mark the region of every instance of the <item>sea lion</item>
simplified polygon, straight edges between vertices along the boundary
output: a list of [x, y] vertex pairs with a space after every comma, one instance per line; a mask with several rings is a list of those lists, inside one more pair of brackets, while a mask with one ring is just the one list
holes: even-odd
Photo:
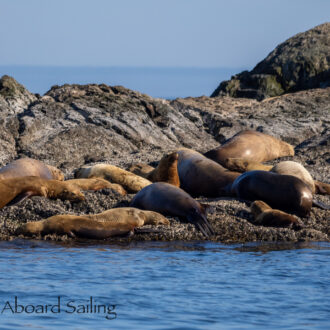
[[311, 189], [312, 193], [315, 193], [315, 186], [314, 181], [312, 177], [305, 167], [301, 164], [293, 161], [283, 161], [273, 166], [270, 171], [275, 173], [289, 175], [295, 176], [301, 180]]
[[207, 237], [208, 237], [214, 233], [206, 217], [206, 208], [200, 203], [195, 200], [187, 193], [181, 189], [170, 184], [162, 182], [156, 182], [144, 188], [136, 194], [130, 204], [130, 206], [153, 211], [158, 212], [164, 215], [182, 217], [186, 218], [189, 222], [194, 223], [197, 228]]
[[177, 152], [173, 152], [162, 157], [158, 164], [159, 165], [155, 168], [148, 165], [139, 163], [132, 165], [128, 170], [135, 174], [139, 175], [153, 182], [166, 182], [178, 187], [180, 187], [180, 183], [179, 178], [177, 166], [178, 156]]
[[179, 156], [178, 161], [178, 170], [181, 188], [193, 196], [218, 197], [229, 195], [231, 185], [233, 181], [242, 173], [232, 172], [226, 169], [217, 163], [197, 152], [189, 149], [179, 149], [177, 152]]
[[87, 167], [83, 167], [77, 170], [74, 174], [74, 178], [102, 178], [111, 182], [119, 184], [123, 186], [128, 192], [135, 193], [139, 191], [143, 188], [152, 183], [152, 182], [146, 179], [136, 175], [128, 171], [122, 169], [113, 165], [105, 164], [98, 164], [93, 166]]
[[270, 171], [275, 173], [296, 176], [308, 185], [313, 193], [326, 194], [330, 194], [330, 185], [313, 179], [311, 175], [303, 165], [297, 162], [291, 161], [283, 161], [273, 166], [271, 165], [266, 165], [256, 162], [244, 159], [236, 158], [229, 158], [227, 162], [229, 168], [237, 170], [241, 172], [256, 170]]
[[94, 191], [102, 189], [109, 189], [113, 190], [121, 195], [126, 195], [127, 193], [123, 187], [121, 185], [117, 184], [110, 183], [109, 181], [103, 179], [97, 178], [92, 178], [90, 179], [74, 179], [64, 181], [67, 183], [71, 183], [75, 185], [80, 189], [84, 191], [88, 190], [92, 190]]
[[177, 165], [178, 161], [178, 152], [174, 152], [164, 156], [159, 162], [158, 166], [151, 172], [147, 175], [147, 179], [153, 182], [166, 182], [173, 185], [177, 187], [180, 187], [180, 182], [179, 178]]
[[21, 234], [30, 236], [33, 235], [45, 235], [50, 234], [67, 235], [71, 237], [80, 237], [94, 239], [105, 239], [114, 236], [127, 234], [136, 228], [146, 225], [169, 225], [169, 220], [160, 214], [152, 211], [145, 211], [129, 207], [123, 208], [114, 208], [98, 214], [90, 215], [84, 215], [80, 216], [67, 214], [53, 216], [44, 220], [26, 223], [19, 227], [15, 232], [17, 235]]
[[226, 160], [229, 158], [242, 158], [258, 162], [263, 162], [285, 156], [294, 156], [294, 148], [289, 144], [275, 138], [275, 137], [259, 132], [250, 130], [246, 130], [238, 133], [224, 143], [224, 144], [217, 148], [209, 151], [204, 154], [207, 157], [215, 161], [224, 166], [226, 165]]
[[22, 158], [14, 161], [8, 164], [0, 169], [0, 179], [5, 179], [21, 177], [30, 176], [35, 176], [44, 179], [64, 180], [64, 176], [62, 172], [58, 169], [52, 166], [44, 164], [44, 163], [38, 160], [30, 158]]
[[63, 181], [42, 179], [38, 177], [22, 177], [18, 178], [13, 178], [0, 180], [0, 209], [10, 203], [10, 205], [16, 204], [25, 199], [32, 196], [42, 196], [54, 199], [61, 198], [59, 199], [74, 201], [79, 201], [84, 200], [84, 195], [76, 185]]
[[305, 183], [296, 177], [289, 175], [285, 175], [264, 171], [250, 171], [240, 175], [233, 183], [231, 189], [233, 195], [239, 198], [253, 201], [258, 200], [262, 200], [274, 208], [298, 214], [304, 216], [310, 212], [313, 201], [313, 196], [311, 191]]
[[255, 219], [254, 224], [259, 225], [273, 227], [281, 227], [290, 228], [294, 230], [299, 230], [303, 228], [303, 227], [295, 217], [289, 214], [279, 210], [273, 209], [263, 201], [258, 200], [251, 204], [251, 211]]

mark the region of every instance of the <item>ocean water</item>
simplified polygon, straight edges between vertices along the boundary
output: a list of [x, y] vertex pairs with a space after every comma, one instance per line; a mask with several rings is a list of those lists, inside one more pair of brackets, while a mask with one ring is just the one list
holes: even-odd
[[73, 84], [104, 83], [112, 86], [119, 85], [147, 94], [153, 97], [160, 97], [170, 99], [181, 97], [209, 95], [214, 91], [221, 81], [230, 79], [231, 76], [242, 71], [243, 68], [155, 68], [121, 67], [66, 67], [0, 66], [0, 76], [6, 74], [11, 76], [33, 93], [38, 93], [42, 95], [50, 89], [54, 85], [61, 85], [66, 83]]
[[21, 327], [36, 329], [56, 329], [60, 327], [77, 329], [203, 329], [330, 329], [330, 286], [329, 271], [330, 243], [306, 243], [229, 245], [200, 242], [153, 242], [116, 246], [98, 243], [69, 245], [39, 241], [15, 240], [11, 242], [0, 242], [0, 329], [17, 329]]

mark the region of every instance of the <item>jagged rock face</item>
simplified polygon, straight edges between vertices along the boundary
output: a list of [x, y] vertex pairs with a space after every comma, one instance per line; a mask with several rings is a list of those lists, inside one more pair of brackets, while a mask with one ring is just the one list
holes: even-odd
[[[18, 155], [23, 155], [46, 161], [63, 169], [71, 170], [89, 162], [104, 161], [110, 161], [119, 154], [124, 159], [127, 154], [152, 147], [159, 150], [160, 154], [162, 150], [174, 149], [183, 145], [189, 147], [199, 149], [203, 141], [214, 145], [213, 137], [207, 134], [202, 128], [197, 126], [170, 105], [168, 101], [154, 98], [120, 87], [111, 87], [104, 85], [65, 85], [61, 87], [55, 86], [44, 96], [37, 99], [26, 90], [18, 90], [21, 86], [15, 81], [16, 93], [13, 97], [16, 103], [20, 100], [25, 101], [25, 95], [31, 96], [30, 103], [26, 103], [24, 108], [18, 109], [15, 117], [7, 117], [10, 109], [5, 102], [2, 108], [0, 103], [2, 118], [8, 118], [2, 124], [3, 134], [7, 134], [10, 125], [9, 135], [2, 138], [4, 146], [0, 152], [1, 166]], [[15, 148], [9, 150], [10, 145]]]
[[240, 97], [255, 98], [259, 100], [269, 97], [281, 95], [285, 93], [314, 88], [322, 88], [330, 86], [330, 23], [325, 23], [307, 31], [296, 35], [278, 46], [262, 61], [250, 72], [244, 71], [237, 75], [233, 76], [231, 80], [222, 82], [211, 96], [214, 97], [222, 95], [228, 95], [234, 97]]

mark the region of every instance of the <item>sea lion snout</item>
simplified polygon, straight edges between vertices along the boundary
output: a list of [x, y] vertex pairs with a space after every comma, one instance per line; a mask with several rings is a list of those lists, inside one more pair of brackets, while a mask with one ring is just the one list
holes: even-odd
[[177, 152], [175, 152], [173, 153], [168, 156], [170, 161], [174, 161], [173, 162], [177, 160], [178, 160], [179, 156]]

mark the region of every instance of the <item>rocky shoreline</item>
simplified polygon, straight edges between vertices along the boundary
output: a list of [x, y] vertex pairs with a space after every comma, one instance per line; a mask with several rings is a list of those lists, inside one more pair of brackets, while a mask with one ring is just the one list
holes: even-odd
[[[330, 116], [330, 88], [307, 90], [266, 99], [262, 101], [224, 96], [177, 99], [172, 101], [154, 98], [119, 86], [113, 87], [105, 85], [73, 85], [55, 86], [43, 96], [32, 94], [12, 78], [4, 75], [0, 81], [0, 146], [0, 165], [2, 166], [15, 159], [26, 156], [38, 159], [61, 169], [65, 174], [67, 179], [72, 177], [73, 170], [84, 165], [105, 162], [127, 169], [132, 163], [141, 162], [156, 165], [162, 155], [183, 146], [204, 152], [217, 146], [242, 129], [253, 129], [270, 134], [294, 145], [296, 156], [283, 158], [301, 162], [316, 180], [328, 182], [330, 158]], [[212, 199], [198, 199], [212, 206], [208, 218], [216, 233], [212, 240], [226, 242], [273, 241], [330, 241], [330, 211], [313, 208], [310, 216], [299, 220], [306, 226], [301, 231], [294, 231], [289, 229], [255, 226], [247, 204], [234, 200]], [[16, 206], [6, 207], [0, 210], [0, 223], [7, 226], [1, 226], [0, 239], [5, 240], [13, 239], [12, 231], [22, 222], [37, 220], [63, 213], [81, 214], [101, 212], [113, 207], [127, 206], [133, 195], [120, 196], [108, 190], [87, 193], [85, 201], [74, 204], [68, 201], [50, 200], [39, 197], [34, 197]], [[155, 233], [138, 233], [131, 237], [113, 238], [109, 242], [156, 240], [166, 241], [177, 240], [204, 240], [203, 236], [190, 224], [181, 223], [170, 217], [171, 227], [159, 226]], [[72, 240], [66, 237], [51, 235], [43, 239]], [[330, 204], [329, 196], [317, 195], [317, 199]]]

